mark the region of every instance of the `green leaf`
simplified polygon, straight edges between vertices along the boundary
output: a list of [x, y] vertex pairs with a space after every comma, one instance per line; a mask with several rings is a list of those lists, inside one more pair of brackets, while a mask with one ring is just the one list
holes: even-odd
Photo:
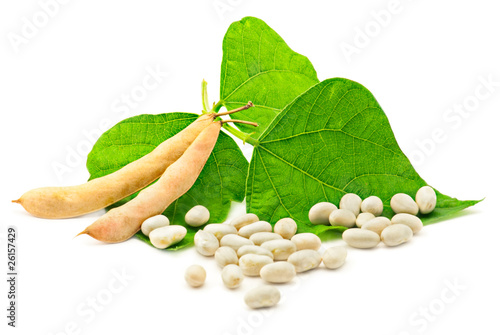
[[224, 105], [228, 110], [244, 106], [250, 99], [256, 107], [230, 116], [238, 119], [255, 121], [259, 124], [258, 128], [237, 124], [240, 129], [249, 133], [255, 132], [255, 139], [261, 133], [281, 110], [296, 97], [315, 84], [319, 82], [314, 67], [307, 58], [291, 50], [280, 36], [265, 23], [261, 20], [251, 17], [245, 17], [240, 21], [234, 22], [229, 28], [223, 40], [223, 57], [221, 69], [220, 100], [219, 104]]
[[[167, 208], [164, 213], [170, 220], [172, 224], [184, 225], [188, 230], [187, 236], [178, 244], [169, 249], [178, 249], [192, 244], [194, 234], [198, 229], [185, 225], [184, 214], [193, 206], [201, 204], [208, 208], [210, 212], [210, 223], [222, 222], [226, 219], [230, 206], [231, 200], [241, 202], [244, 198], [245, 183], [248, 167], [248, 163], [238, 146], [229, 136], [221, 132], [215, 147], [204, 168], [192, 188]], [[158, 145], [183, 129], [195, 120], [199, 115], [186, 113], [168, 113], [155, 115], [141, 115], [132, 117], [120, 122], [101, 136], [96, 143], [88, 156], [87, 167], [91, 179], [103, 176], [115, 171], [150, 152]], [[112, 207], [120, 206], [135, 197], [137, 193], [116, 203]], [[149, 243], [149, 239], [140, 232], [136, 235], [141, 239]]]
[[[326, 80], [312, 87], [286, 107], [259, 138], [252, 157], [247, 178], [247, 211], [257, 214], [260, 218], [275, 223], [279, 218], [290, 217], [297, 221], [300, 232], [325, 233], [328, 229], [341, 233], [346, 228], [309, 224], [308, 211], [315, 204], [322, 201], [328, 201], [338, 205], [341, 197], [346, 193], [355, 193], [364, 198], [374, 194], [384, 201], [384, 215], [389, 216], [393, 214], [389, 204], [392, 196], [400, 192], [414, 197], [418, 189], [427, 184], [414, 169], [398, 145], [385, 114], [371, 93], [362, 85], [346, 79], [335, 78]], [[432, 213], [421, 218], [426, 224], [439, 221], [477, 203], [477, 201], [460, 201], [437, 192], [437, 209]]]

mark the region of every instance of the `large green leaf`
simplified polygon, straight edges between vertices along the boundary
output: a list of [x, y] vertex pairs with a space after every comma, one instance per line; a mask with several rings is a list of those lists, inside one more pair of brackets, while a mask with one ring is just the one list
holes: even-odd
[[238, 119], [249, 120], [259, 123], [258, 128], [237, 124], [243, 131], [256, 133], [255, 138], [259, 135], [282, 109], [296, 97], [318, 82], [316, 72], [310, 61], [305, 57], [291, 50], [280, 36], [263, 21], [252, 17], [245, 17], [240, 21], [234, 22], [229, 28], [223, 40], [223, 57], [221, 69], [220, 96], [220, 104], [224, 105], [228, 110], [243, 106], [250, 100], [254, 103], [255, 107], [231, 116]]
[[[178, 224], [186, 226], [188, 230], [187, 236], [178, 244], [171, 247], [171, 249], [177, 249], [192, 244], [194, 234], [197, 229], [187, 226], [184, 221], [184, 215], [193, 206], [201, 204], [210, 209], [210, 223], [222, 222], [226, 219], [230, 206], [231, 200], [241, 202], [244, 198], [244, 193], [248, 164], [237, 144], [229, 136], [221, 132], [215, 147], [204, 168], [192, 188], [185, 194], [168, 207], [164, 213], [170, 220], [172, 224]], [[88, 157], [87, 167], [92, 179], [109, 174], [152, 151], [159, 144], [180, 131], [196, 119], [199, 115], [184, 113], [170, 113], [154, 115], [140, 115], [129, 118], [117, 124], [101, 136], [94, 146]], [[132, 199], [136, 194], [115, 203], [113, 207], [119, 206]], [[149, 243], [149, 239], [140, 232], [136, 236]]]
[[[284, 217], [291, 217], [297, 221], [300, 232], [308, 231], [319, 234], [332, 229], [341, 232], [346, 228], [309, 224], [308, 213], [311, 206], [323, 200], [338, 204], [344, 193], [355, 193], [364, 198], [374, 194], [384, 201], [384, 215], [389, 216], [393, 214], [389, 205], [391, 197], [396, 193], [402, 192], [414, 197], [418, 189], [426, 183], [417, 173], [399, 147], [386, 116], [372, 94], [362, 85], [346, 79], [334, 78], [322, 82], [311, 88], [286, 107], [259, 138], [254, 150], [247, 180], [247, 211], [255, 213], [262, 219], [273, 223]], [[436, 211], [422, 217], [424, 223], [436, 222], [478, 202], [476, 201], [460, 201], [437, 192], [438, 198]]]

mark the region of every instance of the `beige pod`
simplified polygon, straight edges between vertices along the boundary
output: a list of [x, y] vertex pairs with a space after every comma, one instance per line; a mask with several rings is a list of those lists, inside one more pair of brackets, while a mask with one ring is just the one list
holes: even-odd
[[415, 199], [421, 214], [427, 214], [433, 211], [436, 205], [437, 199], [436, 193], [435, 192], [433, 188], [429, 186], [423, 186], [417, 191]]
[[274, 259], [274, 254], [273, 256], [272, 252], [267, 249], [260, 246], [254, 245], [244, 245], [238, 249], [237, 254], [238, 257], [242, 257], [243, 255], [250, 254], [254, 254], [267, 256], [271, 258], [272, 259]]
[[203, 230], [208, 232], [214, 234], [216, 238], [220, 241], [221, 238], [226, 235], [231, 234], [237, 234], [237, 229], [232, 226], [227, 224], [215, 223], [213, 224], [209, 224], [205, 226]]
[[322, 257], [323, 263], [327, 269], [335, 269], [341, 267], [345, 262], [345, 260], [347, 256], [347, 248], [343, 246], [335, 246], [333, 247], [327, 248]]
[[329, 216], [331, 212], [337, 209], [337, 207], [333, 204], [329, 202], [320, 202], [311, 207], [308, 217], [309, 217], [309, 221], [313, 224], [329, 224]]
[[219, 248], [218, 248], [214, 255], [215, 260], [218, 265], [222, 268], [229, 264], [238, 264], [238, 257], [236, 253], [233, 248], [227, 246], [223, 246]]
[[312, 233], [301, 233], [294, 235], [291, 239], [291, 240], [296, 246], [297, 250], [310, 249], [314, 250], [318, 250], [321, 246], [321, 242], [320, 238], [316, 235]]
[[172, 245], [181, 241], [185, 236], [188, 230], [184, 226], [176, 225], [171, 225], [158, 228], [150, 232], [149, 237], [151, 242], [155, 247], [160, 249], [164, 249]]
[[380, 241], [380, 236], [376, 233], [370, 230], [363, 229], [359, 228], [352, 228], [344, 231], [342, 235], [343, 240], [350, 246], [356, 248], [361, 248], [363, 249], [368, 248], [372, 248], [378, 245]]
[[201, 205], [197, 205], [192, 208], [186, 213], [185, 218], [185, 222], [190, 226], [194, 227], [198, 227], [207, 223], [210, 217], [210, 213], [208, 209], [205, 207]]
[[276, 287], [269, 285], [261, 285], [250, 290], [245, 294], [244, 299], [245, 303], [251, 308], [255, 309], [259, 308], [275, 306], [280, 300], [281, 296], [280, 291]]
[[198, 230], [194, 237], [194, 243], [196, 251], [202, 255], [207, 256], [213, 256], [216, 251], [219, 247], [219, 240], [215, 236], [215, 235], [209, 232], [202, 230]]
[[401, 193], [396, 193], [391, 199], [390, 204], [392, 209], [396, 214], [401, 213], [406, 213], [414, 215], [417, 215], [419, 209], [417, 204], [413, 199], [412, 197], [407, 194]]
[[315, 250], [307, 249], [303, 249], [305, 250], [300, 250], [290, 255], [287, 260], [290, 263], [295, 267], [295, 271], [298, 273], [304, 272], [316, 268], [320, 265], [322, 258], [319, 252]]
[[242, 271], [244, 275], [249, 276], [258, 276], [261, 268], [268, 264], [273, 263], [273, 259], [267, 256], [254, 254], [246, 254], [241, 257], [238, 264]]
[[285, 239], [281, 240], [274, 240], [265, 242], [260, 246], [270, 251], [273, 255], [275, 260], [286, 260], [291, 254], [297, 250], [296, 244], [290, 240]]
[[350, 228], [354, 226], [356, 221], [356, 217], [352, 211], [345, 209], [339, 209], [337, 210], [332, 211], [329, 217], [329, 221], [332, 226], [341, 226], [345, 227]]
[[392, 224], [402, 224], [406, 225], [412, 229], [413, 234], [417, 233], [423, 228], [423, 224], [419, 217], [409, 214], [405, 213], [401, 213], [393, 216], [391, 220]]
[[241, 269], [238, 265], [234, 264], [229, 264], [223, 268], [221, 273], [221, 277], [223, 282], [225, 286], [231, 289], [236, 288], [240, 286], [242, 281], [243, 281], [243, 273]]
[[383, 210], [383, 203], [381, 199], [379, 197], [375, 196], [370, 196], [362, 201], [361, 206], [361, 211], [364, 213], [371, 213], [375, 216], [379, 216], [382, 214]]
[[198, 265], [191, 265], [186, 269], [185, 274], [185, 279], [188, 284], [193, 287], [198, 287], [203, 285], [205, 281], [206, 277], [206, 272], [204, 268], [202, 266]]
[[169, 224], [169, 219], [164, 215], [160, 214], [151, 217], [147, 219], [143, 222], [141, 226], [141, 230], [144, 235], [149, 236], [150, 232], [155, 229], [170, 225]]
[[268, 264], [261, 268], [260, 273], [260, 277], [266, 281], [270, 283], [285, 283], [291, 281], [295, 277], [296, 273], [294, 265], [286, 261], [279, 261], [272, 263]]
[[260, 221], [259, 220], [258, 216], [252, 213], [248, 213], [231, 220], [229, 224], [238, 230], [247, 225], [255, 222]]
[[346, 193], [341, 199], [339, 205], [339, 209], [345, 209], [350, 211], [356, 216], [358, 216], [360, 212], [362, 200], [357, 194], [351, 193]]
[[408, 241], [412, 238], [413, 234], [411, 228], [406, 225], [402, 224], [394, 224], [389, 226], [383, 230], [381, 236], [381, 240], [388, 246], [395, 246], [399, 245]]
[[229, 234], [224, 236], [223, 236], [220, 241], [220, 246], [228, 246], [234, 249], [234, 251], [237, 251], [241, 246], [246, 245], [254, 245], [254, 243], [248, 239], [244, 237], [234, 234]]
[[238, 230], [238, 235], [248, 238], [253, 234], [257, 233], [258, 232], [272, 232], [272, 227], [270, 223], [265, 221], [258, 221], [247, 225], [243, 227]]
[[390, 225], [391, 225], [391, 220], [385, 217], [381, 216], [382, 217], [376, 217], [369, 221], [364, 224], [363, 223], [362, 229], [370, 230], [373, 231], [379, 235], [380, 235], [383, 230]]
[[272, 240], [282, 239], [284, 238], [280, 235], [276, 233], [268, 232], [259, 232], [252, 234], [249, 239], [256, 245], [259, 246], [263, 243]]
[[359, 228], [361, 228], [363, 224], [376, 217], [371, 213], [361, 213], [357, 216], [356, 221], [356, 226]]
[[275, 223], [274, 228], [274, 232], [280, 235], [285, 239], [289, 239], [296, 233], [297, 229], [297, 225], [295, 221], [293, 219], [289, 218], [282, 218]]

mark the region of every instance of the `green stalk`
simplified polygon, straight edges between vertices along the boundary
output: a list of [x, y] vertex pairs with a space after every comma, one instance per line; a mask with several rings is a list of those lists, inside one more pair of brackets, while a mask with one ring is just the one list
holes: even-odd
[[254, 133], [251, 133], [251, 134], [243, 132], [233, 127], [226, 123], [223, 123], [223, 128], [236, 137], [243, 141], [243, 143], [248, 143], [253, 146], [255, 147], [257, 146], [259, 142], [255, 139], [250, 136]]

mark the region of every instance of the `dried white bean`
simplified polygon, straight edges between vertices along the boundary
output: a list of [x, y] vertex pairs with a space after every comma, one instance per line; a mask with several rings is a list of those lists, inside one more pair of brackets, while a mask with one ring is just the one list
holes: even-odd
[[223, 246], [228, 246], [234, 249], [234, 251], [237, 251], [241, 246], [246, 245], [254, 245], [254, 243], [248, 239], [244, 237], [234, 234], [230, 234], [223, 236], [220, 241], [220, 245]]
[[357, 248], [372, 248], [378, 245], [380, 241], [380, 236], [376, 233], [370, 230], [363, 229], [359, 228], [352, 228], [345, 231], [342, 236], [343, 239], [349, 246]]
[[186, 282], [193, 287], [198, 287], [204, 284], [206, 277], [206, 272], [204, 268], [202, 266], [198, 265], [191, 265], [186, 269], [184, 279], [185, 277]]
[[268, 282], [273, 283], [285, 283], [291, 281], [295, 277], [296, 273], [294, 265], [288, 262], [284, 261], [280, 261], [278, 262], [270, 263], [261, 268], [260, 273], [261, 278]]
[[295, 243], [286, 239], [281, 240], [274, 240], [265, 242], [260, 246], [270, 251], [273, 255], [275, 260], [286, 260], [291, 254], [297, 250]]
[[312, 233], [301, 233], [294, 235], [291, 239], [291, 240], [296, 246], [297, 250], [310, 249], [314, 250], [318, 250], [321, 246], [321, 242], [320, 238], [316, 235]]
[[433, 211], [436, 205], [436, 203], [437, 199], [436, 194], [433, 188], [429, 186], [423, 186], [417, 191], [416, 198], [416, 202], [418, 205], [421, 214], [427, 214]]
[[347, 256], [347, 248], [343, 246], [335, 246], [327, 249], [326, 250], [322, 257], [324, 266], [329, 269], [334, 269], [338, 268], [344, 264]]
[[304, 272], [316, 268], [320, 265], [322, 258], [319, 252], [315, 250], [307, 249], [303, 249], [305, 250], [300, 250], [290, 255], [287, 260], [290, 263], [295, 267], [295, 271], [298, 273]]
[[245, 226], [239, 229], [238, 234], [239, 235], [248, 238], [253, 234], [257, 233], [258, 232], [272, 232], [272, 228], [271, 224], [265, 221], [259, 221], [252, 223]]
[[346, 209], [350, 211], [356, 216], [358, 216], [360, 212], [362, 200], [357, 194], [351, 193], [346, 193], [341, 199], [339, 204], [339, 208], [342, 209]]
[[209, 210], [205, 207], [201, 205], [197, 205], [192, 208], [187, 212], [185, 216], [185, 223], [193, 227], [198, 227], [208, 222], [209, 218], [210, 218], [210, 214]]
[[211, 233], [215, 235], [219, 241], [223, 236], [230, 234], [237, 234], [237, 229], [232, 226], [228, 224], [215, 223], [213, 224], [209, 224], [205, 226], [203, 230]]
[[194, 238], [195, 249], [201, 254], [205, 256], [213, 256], [216, 251], [219, 247], [219, 240], [215, 236], [215, 235], [209, 232], [202, 230], [198, 230], [195, 235]]
[[142, 233], [148, 236], [152, 230], [169, 225], [169, 220], [166, 216], [159, 214], [161, 215], [156, 215], [151, 217], [147, 219], [142, 223], [141, 228]]
[[411, 228], [406, 225], [402, 224], [394, 224], [389, 226], [383, 230], [381, 236], [381, 240], [388, 246], [396, 246], [406, 242], [412, 238], [413, 234]]
[[343, 209], [333, 210], [329, 217], [329, 221], [332, 226], [343, 226], [349, 228], [353, 227], [354, 226], [356, 221], [356, 217], [354, 213], [349, 210], [345, 209]]
[[391, 199], [391, 200], [390, 204], [392, 209], [396, 214], [399, 213], [406, 213], [414, 215], [417, 215], [419, 210], [418, 206], [414, 200], [408, 195], [403, 193], [396, 193]]
[[280, 292], [276, 287], [268, 285], [263, 285], [254, 288], [250, 290], [245, 294], [244, 299], [245, 302], [249, 307], [254, 309], [266, 307], [270, 307], [276, 305], [280, 300], [281, 296]]
[[296, 233], [297, 229], [297, 225], [295, 221], [293, 219], [289, 218], [283, 218], [279, 220], [275, 224], [274, 228], [274, 232], [280, 235], [285, 239], [289, 239]]
[[366, 213], [360, 213], [356, 219], [356, 226], [359, 228], [361, 228], [363, 224], [376, 217], [371, 213]]
[[233, 248], [225, 246], [221, 246], [223, 247], [218, 248], [214, 255], [215, 260], [218, 265], [222, 268], [229, 264], [238, 264], [238, 257], [236, 253]]
[[260, 271], [262, 267], [268, 264], [273, 263], [273, 259], [267, 256], [255, 254], [247, 254], [242, 256], [239, 260], [239, 265], [244, 275], [249, 276], [258, 276]]
[[381, 216], [382, 217], [376, 217], [369, 221], [364, 224], [363, 223], [362, 229], [365, 229], [370, 230], [380, 235], [383, 230], [390, 225], [391, 225], [391, 220], [385, 217]]
[[313, 224], [329, 224], [329, 216], [331, 212], [337, 209], [337, 208], [334, 204], [327, 202], [320, 202], [311, 207], [311, 208], [309, 212], [309, 221]]
[[229, 224], [234, 227], [238, 230], [247, 225], [255, 222], [260, 221], [259, 220], [258, 216], [252, 213], [247, 213], [232, 220]]
[[418, 233], [423, 227], [423, 224], [420, 218], [416, 216], [409, 214], [405, 213], [401, 213], [393, 216], [391, 220], [392, 225], [393, 224], [404, 224], [411, 228], [413, 233], [414, 234]]
[[243, 273], [240, 267], [234, 264], [229, 264], [222, 269], [221, 276], [223, 282], [225, 286], [232, 289], [240, 286], [242, 281], [243, 281]]
[[383, 203], [381, 199], [376, 196], [371, 196], [365, 199], [364, 199], [362, 203], [361, 204], [361, 211], [364, 213], [369, 212], [367, 213], [371, 213], [375, 216], [378, 216], [382, 214], [383, 210]]
[[155, 229], [149, 233], [149, 237], [151, 242], [155, 247], [160, 249], [164, 249], [180, 241], [186, 236], [187, 230], [184, 226], [176, 225], [170, 225]]
[[271, 258], [272, 259], [274, 259], [274, 254], [273, 256], [272, 252], [267, 249], [260, 246], [254, 245], [247, 245], [240, 247], [237, 252], [238, 257], [242, 257], [243, 255], [250, 254], [254, 254], [267, 256]]
[[260, 246], [263, 243], [272, 240], [282, 239], [284, 238], [280, 235], [276, 233], [268, 232], [259, 232], [252, 234], [249, 239], [256, 245]]

